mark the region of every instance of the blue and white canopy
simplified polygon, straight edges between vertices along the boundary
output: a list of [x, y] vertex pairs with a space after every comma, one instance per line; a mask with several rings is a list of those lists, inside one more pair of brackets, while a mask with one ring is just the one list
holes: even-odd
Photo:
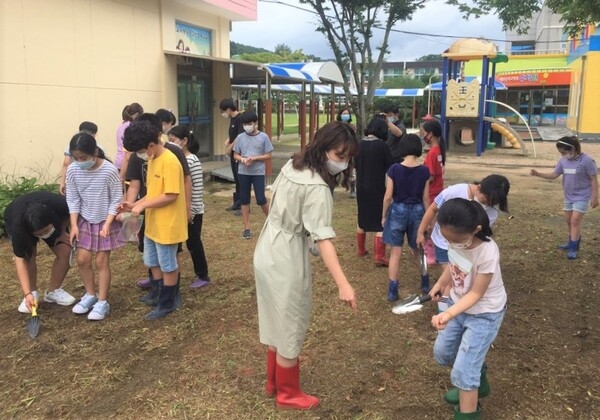
[[312, 83], [321, 83], [321, 81], [317, 75], [313, 73], [293, 68], [285, 67], [281, 65], [271, 64], [266, 64], [262, 66], [269, 74], [273, 79], [280, 79], [291, 80]]
[[412, 89], [375, 89], [374, 96], [379, 97], [415, 97], [424, 95], [424, 89], [410, 88]]
[[[274, 84], [270, 86], [272, 91], [278, 91], [290, 93], [302, 93], [302, 85], [298, 84]], [[331, 95], [331, 85], [324, 85], [314, 84], [314, 91], [316, 94], [327, 95]], [[255, 90], [259, 87], [257, 85], [249, 84], [237, 84], [232, 86], [233, 89], [240, 89]], [[345, 93], [343, 87], [336, 86], [334, 90], [334, 94], [343, 96]], [[356, 90], [351, 89], [351, 94], [356, 96]], [[310, 87], [306, 87], [306, 92], [309, 92]]]
[[343, 76], [338, 66], [333, 61], [328, 61], [326, 62], [291, 63], [278, 63], [266, 64], [265, 66], [268, 72], [271, 67], [276, 68], [279, 73], [278, 76], [285, 77], [285, 72], [288, 71], [290, 72], [288, 77], [293, 78], [292, 74], [298, 74], [294, 72], [310, 75], [311, 79], [306, 79], [307, 83], [315, 80], [311, 78], [316, 77], [316, 83], [328, 83], [343, 84]]

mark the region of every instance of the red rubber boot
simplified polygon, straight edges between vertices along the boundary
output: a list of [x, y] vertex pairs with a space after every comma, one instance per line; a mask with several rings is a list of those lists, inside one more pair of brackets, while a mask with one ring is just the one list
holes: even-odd
[[385, 252], [386, 254], [386, 246], [381, 237], [375, 236], [374, 241], [374, 247], [375, 251], [374, 258], [374, 263], [379, 266], [389, 266], [389, 261], [386, 257]]
[[283, 409], [292, 409], [307, 410], [315, 407], [320, 403], [318, 398], [304, 393], [300, 388], [299, 381], [299, 366], [298, 362], [295, 366], [288, 368], [283, 367], [277, 364], [276, 367], [276, 384], [277, 388], [276, 403], [277, 407]]
[[365, 245], [366, 241], [366, 232], [360, 233], [357, 232], [356, 236], [357, 238], [357, 246], [358, 256], [364, 256], [368, 254], [368, 250], [367, 252]]

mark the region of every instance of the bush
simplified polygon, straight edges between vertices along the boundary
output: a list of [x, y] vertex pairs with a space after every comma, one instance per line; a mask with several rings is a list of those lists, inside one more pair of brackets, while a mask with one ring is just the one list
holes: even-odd
[[4, 216], [4, 212], [9, 203], [24, 194], [34, 191], [48, 191], [58, 193], [59, 189], [59, 185], [56, 183], [48, 183], [40, 180], [34, 177], [30, 178], [24, 177], [15, 177], [9, 175], [5, 177], [4, 181], [0, 181], [0, 237], [6, 236]]

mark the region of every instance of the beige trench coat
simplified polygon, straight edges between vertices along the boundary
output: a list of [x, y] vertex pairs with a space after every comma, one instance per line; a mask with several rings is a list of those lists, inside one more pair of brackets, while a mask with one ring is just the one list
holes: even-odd
[[332, 212], [333, 202], [330, 188], [316, 172], [312, 173], [310, 169], [294, 170], [290, 160], [282, 169], [272, 188], [273, 193], [268, 217], [258, 239], [254, 255], [254, 269], [257, 293], [260, 343], [277, 347], [278, 353], [287, 358], [294, 359], [299, 355], [308, 326], [312, 303], [312, 273], [307, 241], [308, 234], [316, 241], [335, 237], [332, 225]]

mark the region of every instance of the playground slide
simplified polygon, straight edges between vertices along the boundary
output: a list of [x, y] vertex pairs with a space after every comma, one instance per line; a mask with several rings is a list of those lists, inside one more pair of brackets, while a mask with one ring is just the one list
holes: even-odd
[[522, 150], [523, 155], [527, 155], [527, 150], [525, 144], [518, 133], [511, 127], [508, 124], [504, 123], [497, 119], [490, 117], [484, 117], [484, 120], [491, 123], [491, 129], [499, 133], [506, 138], [513, 148]]

